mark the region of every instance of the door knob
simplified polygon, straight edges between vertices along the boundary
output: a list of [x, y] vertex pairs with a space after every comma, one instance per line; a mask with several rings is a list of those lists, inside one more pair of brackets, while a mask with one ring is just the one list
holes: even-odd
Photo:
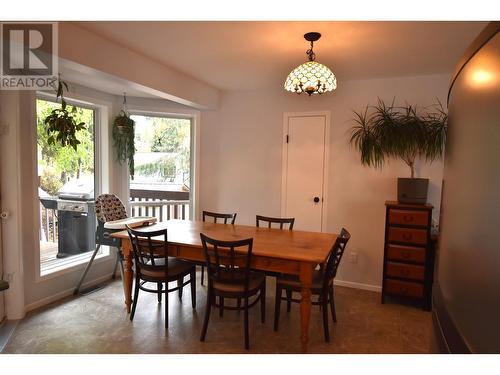
[[315, 203], [317, 203], [321, 200], [320, 199], [319, 197], [314, 197], [314, 199], [313, 199]]

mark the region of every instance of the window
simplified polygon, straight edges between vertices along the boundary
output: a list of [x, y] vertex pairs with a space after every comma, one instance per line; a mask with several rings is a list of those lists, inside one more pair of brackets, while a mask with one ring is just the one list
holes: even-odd
[[67, 268], [87, 260], [95, 248], [95, 232], [96, 224], [94, 204], [96, 185], [96, 175], [95, 170], [96, 160], [95, 153], [96, 108], [78, 105], [69, 101], [75, 120], [86, 124], [86, 128], [78, 132], [77, 136], [80, 142], [77, 151], [70, 147], [62, 147], [59, 143], [49, 144], [45, 127], [44, 120], [51, 111], [61, 105], [50, 100], [38, 99], [36, 103], [37, 123], [37, 169], [40, 222], [40, 272], [41, 276]]
[[131, 117], [135, 122], [135, 141], [136, 151], [134, 161], [135, 168], [130, 180], [130, 192], [132, 212], [132, 216], [156, 216], [159, 220], [176, 219], [187, 219], [191, 217], [190, 209], [191, 187], [191, 156], [192, 120], [188, 118], [158, 117], [143, 115], [132, 115]]

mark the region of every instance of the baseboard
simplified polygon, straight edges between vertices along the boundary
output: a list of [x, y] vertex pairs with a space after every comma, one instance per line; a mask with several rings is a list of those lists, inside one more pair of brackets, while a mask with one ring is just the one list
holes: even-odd
[[[25, 306], [25, 311], [27, 312], [43, 306], [51, 303], [66, 297], [72, 295], [76, 286], [76, 285], [71, 288], [60, 292], [54, 295], [49, 296], [39, 300], [31, 303]], [[81, 290], [94, 286], [103, 282], [111, 280], [111, 273], [106, 275], [98, 278], [87, 282], [82, 285]]]
[[381, 286], [368, 284], [346, 281], [335, 279], [334, 282], [335, 285], [352, 288], [366, 290], [378, 292], [381, 292], [382, 289]]
[[19, 321], [20, 320], [4, 320], [0, 326], [0, 353], [2, 353], [5, 347], [13, 333]]

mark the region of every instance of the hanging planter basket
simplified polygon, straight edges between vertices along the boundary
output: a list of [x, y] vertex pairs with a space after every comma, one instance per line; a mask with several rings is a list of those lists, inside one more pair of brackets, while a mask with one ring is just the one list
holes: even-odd
[[130, 175], [133, 179], [134, 173], [134, 157], [135, 151], [134, 136], [135, 138], [134, 127], [135, 123], [123, 109], [118, 116], [114, 118], [112, 134], [114, 143], [114, 147], [116, 151], [117, 161], [121, 164], [128, 162]]

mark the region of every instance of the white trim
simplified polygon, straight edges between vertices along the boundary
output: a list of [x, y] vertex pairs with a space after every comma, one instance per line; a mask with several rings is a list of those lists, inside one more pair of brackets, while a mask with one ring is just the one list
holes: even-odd
[[[26, 312], [30, 311], [48, 304], [59, 300], [73, 294], [75, 288], [73, 286], [70, 288], [65, 290], [58, 293], [41, 299], [37, 301], [31, 303], [25, 306]], [[112, 274], [110, 273], [95, 279], [87, 282], [83, 284], [81, 288], [82, 290], [92, 286], [97, 285], [107, 280], [111, 280]]]
[[334, 281], [334, 285], [335, 285], [352, 288], [377, 292], [381, 292], [382, 291], [382, 287], [378, 285], [374, 285], [355, 282], [339, 280], [335, 279]]
[[286, 141], [286, 137], [288, 134], [288, 125], [290, 117], [310, 117], [323, 116], [325, 117], [324, 152], [323, 177], [322, 211], [321, 232], [325, 232], [327, 229], [328, 210], [327, 208], [329, 199], [328, 199], [329, 161], [330, 136], [331, 120], [331, 111], [308, 111], [306, 112], [284, 112], [283, 116], [282, 151], [282, 172], [281, 195], [281, 203], [280, 212], [281, 216], [285, 216], [286, 200], [287, 173], [288, 145]]
[[[92, 255], [93, 251], [92, 252], [84, 253], [76, 256], [77, 259], [53, 271], [41, 275], [34, 280], [37, 283], [56, 278], [63, 275], [83, 270], [89, 262]], [[107, 262], [110, 258], [114, 257], [111, 251], [109, 246], [101, 246], [102, 254], [97, 255], [93, 262], [93, 265], [102, 263]]]

